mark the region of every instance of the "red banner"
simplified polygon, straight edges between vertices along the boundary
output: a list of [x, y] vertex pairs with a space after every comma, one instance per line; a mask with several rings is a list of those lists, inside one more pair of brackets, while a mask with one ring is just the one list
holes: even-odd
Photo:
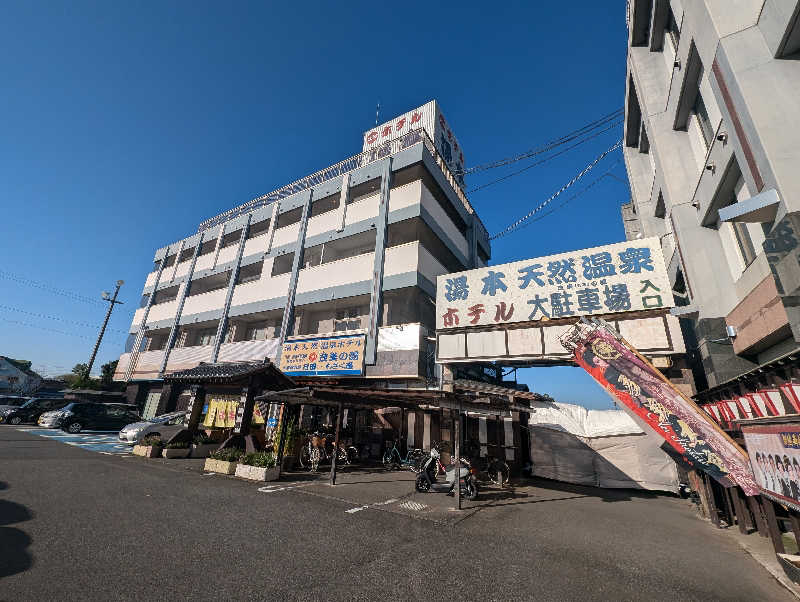
[[562, 343], [573, 352], [575, 362], [582, 367], [600, 384], [629, 410], [641, 418], [666, 440], [691, 465], [706, 472], [726, 486], [739, 485], [747, 495], [757, 495], [759, 491], [751, 470], [746, 452], [734, 442], [697, 406], [666, 380], [660, 372], [628, 345], [606, 324], [579, 323], [561, 338]]

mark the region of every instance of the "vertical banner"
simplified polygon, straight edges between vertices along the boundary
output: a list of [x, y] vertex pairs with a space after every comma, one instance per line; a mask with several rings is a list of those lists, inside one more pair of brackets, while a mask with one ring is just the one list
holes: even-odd
[[693, 466], [704, 471], [726, 486], [738, 485], [750, 496], [760, 494], [746, 452], [728, 437], [706, 414], [668, 382], [659, 371], [633, 349], [605, 323], [595, 321], [591, 323], [580, 322], [562, 336], [561, 342], [573, 355], [573, 359], [626, 408], [644, 420]]

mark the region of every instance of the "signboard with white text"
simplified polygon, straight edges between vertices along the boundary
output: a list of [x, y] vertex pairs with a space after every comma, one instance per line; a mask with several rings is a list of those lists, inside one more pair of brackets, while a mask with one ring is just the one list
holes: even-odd
[[437, 150], [457, 180], [463, 185], [464, 158], [462, 149], [440, 109], [436, 101], [432, 100], [424, 105], [368, 130], [364, 134], [363, 151], [381, 147], [385, 143], [403, 136], [413, 130], [423, 129], [432, 140]]
[[598, 247], [439, 276], [437, 280], [437, 330], [490, 326], [520, 322], [532, 322], [589, 315], [598, 316], [645, 310], [663, 310], [675, 305], [658, 237], [624, 242]]

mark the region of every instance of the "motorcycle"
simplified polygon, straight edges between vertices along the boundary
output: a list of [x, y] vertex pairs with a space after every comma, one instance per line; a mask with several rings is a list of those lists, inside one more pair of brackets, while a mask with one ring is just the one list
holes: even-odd
[[[415, 481], [415, 487], [418, 492], [426, 493], [430, 492], [451, 494], [454, 489], [456, 477], [456, 467], [454, 463], [446, 467], [444, 482], [438, 481], [437, 477], [440, 453], [435, 444], [431, 449], [430, 453]], [[461, 495], [466, 499], [471, 501], [476, 499], [478, 494], [478, 488], [475, 471], [463, 457], [461, 460], [462, 466], [459, 467], [459, 483]]]

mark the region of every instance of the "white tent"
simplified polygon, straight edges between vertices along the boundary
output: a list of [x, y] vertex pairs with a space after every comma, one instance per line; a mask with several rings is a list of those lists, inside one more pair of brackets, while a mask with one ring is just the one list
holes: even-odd
[[676, 464], [672, 458], [660, 448], [664, 440], [649, 429], [644, 429], [626, 412], [619, 410], [588, 410], [581, 406], [557, 402], [532, 402], [534, 412], [530, 414], [531, 454], [534, 475], [571, 483], [608, 488], [629, 488], [677, 492], [679, 483]]

